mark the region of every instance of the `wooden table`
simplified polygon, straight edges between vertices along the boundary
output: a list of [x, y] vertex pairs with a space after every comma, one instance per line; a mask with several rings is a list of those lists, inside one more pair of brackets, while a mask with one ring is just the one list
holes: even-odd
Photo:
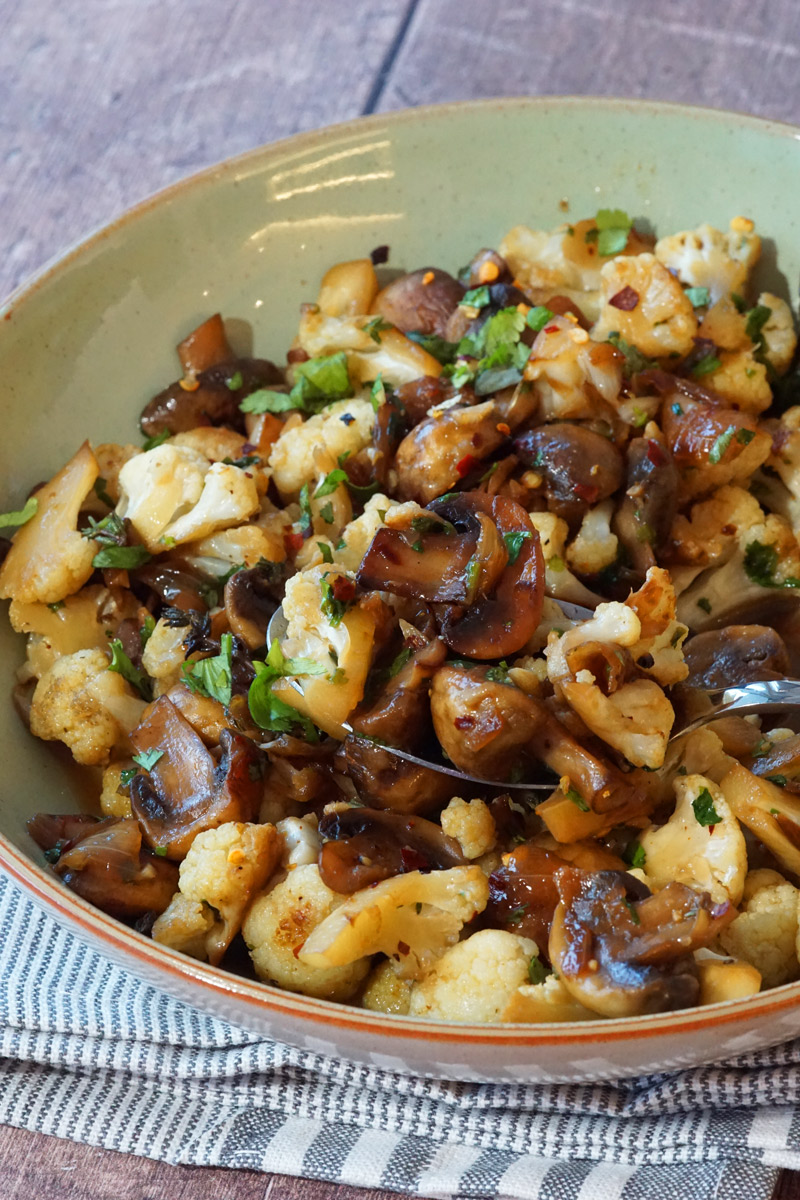
[[[800, 6], [793, 0], [732, 0], [699, 6], [694, 0], [673, 0], [669, 7], [644, 0], [282, 0], [92, 0], [58, 4], [48, 0], [0, 0], [0, 295], [4, 295], [44, 262], [145, 195], [224, 157], [277, 138], [371, 112], [465, 98], [530, 94], [604, 94], [665, 99], [740, 110], [800, 124]], [[6, 1128], [0, 1131], [0, 1175], [4, 1200], [55, 1197], [65, 1200], [141, 1200], [152, 1197], [228, 1200], [385, 1200], [389, 1194], [251, 1173], [168, 1166]], [[800, 1196], [800, 1177], [786, 1173], [775, 1197]]]

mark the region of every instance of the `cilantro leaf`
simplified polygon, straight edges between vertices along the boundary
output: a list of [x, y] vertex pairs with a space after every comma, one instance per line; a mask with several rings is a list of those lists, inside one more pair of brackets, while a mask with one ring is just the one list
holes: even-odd
[[394, 328], [392, 324], [384, 320], [382, 316], [378, 315], [370, 320], [362, 327], [362, 331], [368, 334], [371, 339], [378, 344], [382, 343], [380, 333], [390, 330]]
[[709, 453], [709, 463], [714, 464], [718, 464], [726, 452], [736, 432], [736, 427], [733, 425], [729, 425], [722, 434], [717, 437]]
[[531, 308], [526, 317], [526, 322], [529, 328], [536, 332], [541, 331], [554, 316], [553, 312], [544, 306], [540, 305]]
[[145, 673], [136, 668], [124, 650], [121, 640], [117, 638], [111, 641], [109, 647], [111, 651], [112, 657], [108, 670], [118, 673], [136, 689], [142, 697], [149, 702], [153, 697], [153, 690], [151, 681]]
[[380, 372], [371, 388], [370, 395], [370, 400], [373, 410], [376, 414], [380, 408], [386, 401], [386, 390], [382, 379], [382, 375]]
[[443, 365], [448, 365], [454, 362], [457, 354], [457, 343], [450, 342], [436, 335], [430, 335], [415, 331], [406, 333], [406, 337], [418, 344], [428, 353]]
[[322, 557], [323, 563], [333, 563], [333, 556], [331, 548], [326, 542], [317, 542], [317, 546]]
[[391, 664], [388, 670], [389, 676], [391, 678], [395, 677], [403, 668], [413, 655], [413, 651], [410, 647], [406, 647], [398, 654]]
[[574, 787], [570, 786], [565, 794], [567, 799], [574, 803], [579, 810], [583, 812], [590, 812], [590, 807], [584, 798]]
[[169, 430], [165, 429], [159, 433], [146, 438], [141, 449], [146, 452], [156, 448], [161, 445], [172, 436]]
[[744, 569], [751, 581], [762, 587], [779, 588], [800, 588], [800, 579], [788, 577], [782, 581], [776, 580], [775, 574], [779, 561], [779, 555], [774, 545], [754, 541], [748, 544], [745, 550], [744, 561]]
[[105, 489], [108, 481], [102, 477], [98, 477], [95, 481], [93, 488], [96, 496], [112, 510], [116, 506], [113, 500]]
[[596, 230], [590, 230], [585, 237], [587, 242], [597, 242], [599, 255], [607, 257], [618, 254], [625, 250], [632, 225], [632, 220], [623, 210], [600, 209], [595, 218]]
[[14, 526], [18, 527], [22, 526], [32, 519], [38, 510], [38, 500], [35, 495], [28, 498], [21, 510], [12, 511], [0, 514], [0, 528], [12, 527]]
[[713, 798], [710, 792], [707, 788], [703, 788], [699, 793], [692, 803], [693, 811], [696, 819], [700, 825], [706, 827], [713, 826], [719, 823], [722, 819], [715, 809]]
[[230, 705], [232, 694], [232, 635], [224, 632], [220, 639], [220, 651], [218, 655], [195, 661], [184, 665], [182, 670], [183, 680], [193, 692], [215, 699], [226, 707]]
[[273, 668], [262, 662], [255, 662], [256, 676], [250, 686], [248, 694], [248, 705], [252, 718], [260, 728], [279, 733], [291, 733], [299, 726], [309, 742], [316, 743], [320, 740], [316, 729], [309, 719], [277, 696], [272, 689], [272, 684], [277, 676]]
[[690, 287], [685, 289], [685, 295], [694, 308], [706, 307], [709, 303], [710, 297], [709, 287]]
[[349, 477], [344, 469], [340, 468], [336, 468], [329, 472], [317, 488], [313, 494], [314, 499], [322, 498], [331, 494], [337, 490], [341, 483], [349, 483]]
[[700, 378], [717, 370], [721, 365], [721, 360], [713, 352], [709, 352], [698, 361], [691, 369], [691, 374], [696, 378]]
[[544, 982], [549, 976], [553, 974], [552, 970], [546, 967], [539, 958], [538, 954], [531, 957], [528, 968], [528, 975], [531, 984], [539, 984]]
[[143, 565], [151, 560], [152, 556], [143, 545], [121, 547], [115, 546], [102, 547], [92, 559], [92, 566], [97, 569], [110, 569], [131, 570]]
[[334, 401], [351, 397], [353, 392], [348, 370], [346, 352], [340, 351], [334, 354], [310, 359], [305, 362], [294, 364], [295, 382], [289, 394], [263, 389], [252, 393], [240, 403], [240, 410], [247, 413], [282, 412], [296, 409], [315, 414]]
[[622, 856], [625, 862], [632, 867], [640, 869], [644, 867], [646, 863], [646, 853], [644, 849], [638, 841], [633, 841], [625, 849]]
[[353, 602], [355, 597], [355, 588], [352, 581], [343, 576], [337, 576], [332, 584], [326, 574], [320, 580], [322, 599], [320, 607], [322, 612], [327, 618], [330, 625], [335, 628], [339, 626], [346, 612]]
[[278, 640], [273, 638], [266, 660], [266, 665], [273, 674], [273, 678], [289, 676], [317, 676], [327, 674], [326, 667], [314, 659], [298, 657], [294, 658], [285, 656]]
[[480, 309], [490, 304], [491, 300], [490, 291], [488, 285], [483, 285], [467, 291], [459, 302], [459, 306], [469, 307], [477, 309]]
[[745, 330], [748, 337], [757, 347], [763, 347], [764, 343], [763, 329], [772, 314], [772, 309], [764, 305], [758, 304], [747, 312]]
[[608, 341], [623, 354], [625, 361], [623, 367], [624, 374], [628, 377], [648, 369], [655, 365], [655, 360], [648, 358], [635, 346], [626, 341], [616, 331], [609, 334]]

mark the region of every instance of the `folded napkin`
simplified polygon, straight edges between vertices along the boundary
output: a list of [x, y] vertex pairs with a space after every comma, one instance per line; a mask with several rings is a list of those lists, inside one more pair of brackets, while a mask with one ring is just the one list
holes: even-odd
[[37, 907], [10, 881], [0, 876], [0, 923], [4, 933], [0, 955], [0, 1122], [93, 1145], [177, 1163], [248, 1168], [433, 1197], [513, 1197], [522, 1200], [649, 1200], [670, 1195], [700, 1200], [769, 1200], [781, 1167], [800, 1168], [800, 1040], [711, 1067], [603, 1085], [483, 1085], [423, 1080], [298, 1050], [205, 1015], [132, 976], [86, 946]]

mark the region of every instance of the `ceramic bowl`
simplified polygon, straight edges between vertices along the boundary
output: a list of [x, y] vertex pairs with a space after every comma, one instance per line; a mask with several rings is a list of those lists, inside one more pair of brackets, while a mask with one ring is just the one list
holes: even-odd
[[[800, 190], [800, 131], [723, 112], [608, 100], [547, 99], [482, 102], [376, 116], [291, 139], [223, 164], [162, 192], [66, 255], [8, 301], [0, 326], [4, 430], [0, 445], [0, 511], [15, 507], [33, 483], [56, 471], [85, 436], [98, 441], [138, 439], [137, 418], [144, 402], [175, 374], [174, 344], [211, 311], [235, 318], [240, 353], [253, 341], [259, 354], [282, 361], [296, 325], [299, 302], [314, 297], [323, 269], [337, 260], [361, 257], [385, 242], [391, 249], [390, 266], [412, 268], [429, 262], [455, 271], [480, 246], [496, 244], [508, 227], [521, 222], [542, 228], [607, 207], [621, 207], [659, 231], [674, 231], [707, 221], [725, 229], [734, 214], [752, 217], [765, 240], [760, 282], [794, 299], [800, 270], [797, 195]], [[22, 659], [23, 645], [1, 620], [0, 657], [7, 686], [0, 688], [0, 734], [3, 768], [0, 843], [1, 867], [52, 916], [122, 965], [198, 1008], [291, 1044], [404, 1071], [466, 1079], [521, 1080], [591, 1080], [683, 1067], [761, 1046], [800, 1034], [800, 982], [746, 1000], [678, 1013], [574, 1025], [473, 1026], [390, 1017], [302, 997], [242, 979], [163, 948], [86, 904], [59, 884], [26, 834], [25, 821], [36, 810], [67, 811], [81, 804], [82, 776], [23, 730], [9, 700], [11, 670]]]

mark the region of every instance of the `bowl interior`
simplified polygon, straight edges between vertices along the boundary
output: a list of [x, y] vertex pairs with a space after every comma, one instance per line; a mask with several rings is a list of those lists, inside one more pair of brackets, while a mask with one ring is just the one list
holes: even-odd
[[[94, 442], [139, 440], [137, 417], [147, 399], [176, 375], [175, 343], [207, 315], [219, 309], [229, 319], [236, 348], [284, 361], [301, 301], [314, 298], [322, 271], [337, 260], [364, 256], [381, 243], [389, 245], [391, 268], [436, 265], [455, 271], [481, 246], [494, 244], [516, 222], [542, 228], [619, 206], [660, 234], [708, 222], [724, 229], [735, 214], [751, 217], [765, 241], [760, 280], [795, 303], [800, 267], [797, 207], [791, 201], [800, 189], [800, 133], [786, 127], [716, 112], [603, 100], [543, 99], [534, 101], [497, 101], [399, 113], [292, 139], [215, 168], [150, 200], [64, 258], [0, 309], [0, 355], [4, 430], [0, 445], [0, 511], [18, 506], [29, 488], [59, 467], [86, 436]], [[68, 766], [68, 759], [25, 733], [9, 701], [11, 668], [22, 659], [23, 646], [3, 618], [0, 622], [0, 652], [6, 683], [0, 690], [0, 743], [3, 749], [0, 830], [20, 851], [32, 851], [24, 820], [36, 810], [69, 811], [87, 788], [83, 774]]]

